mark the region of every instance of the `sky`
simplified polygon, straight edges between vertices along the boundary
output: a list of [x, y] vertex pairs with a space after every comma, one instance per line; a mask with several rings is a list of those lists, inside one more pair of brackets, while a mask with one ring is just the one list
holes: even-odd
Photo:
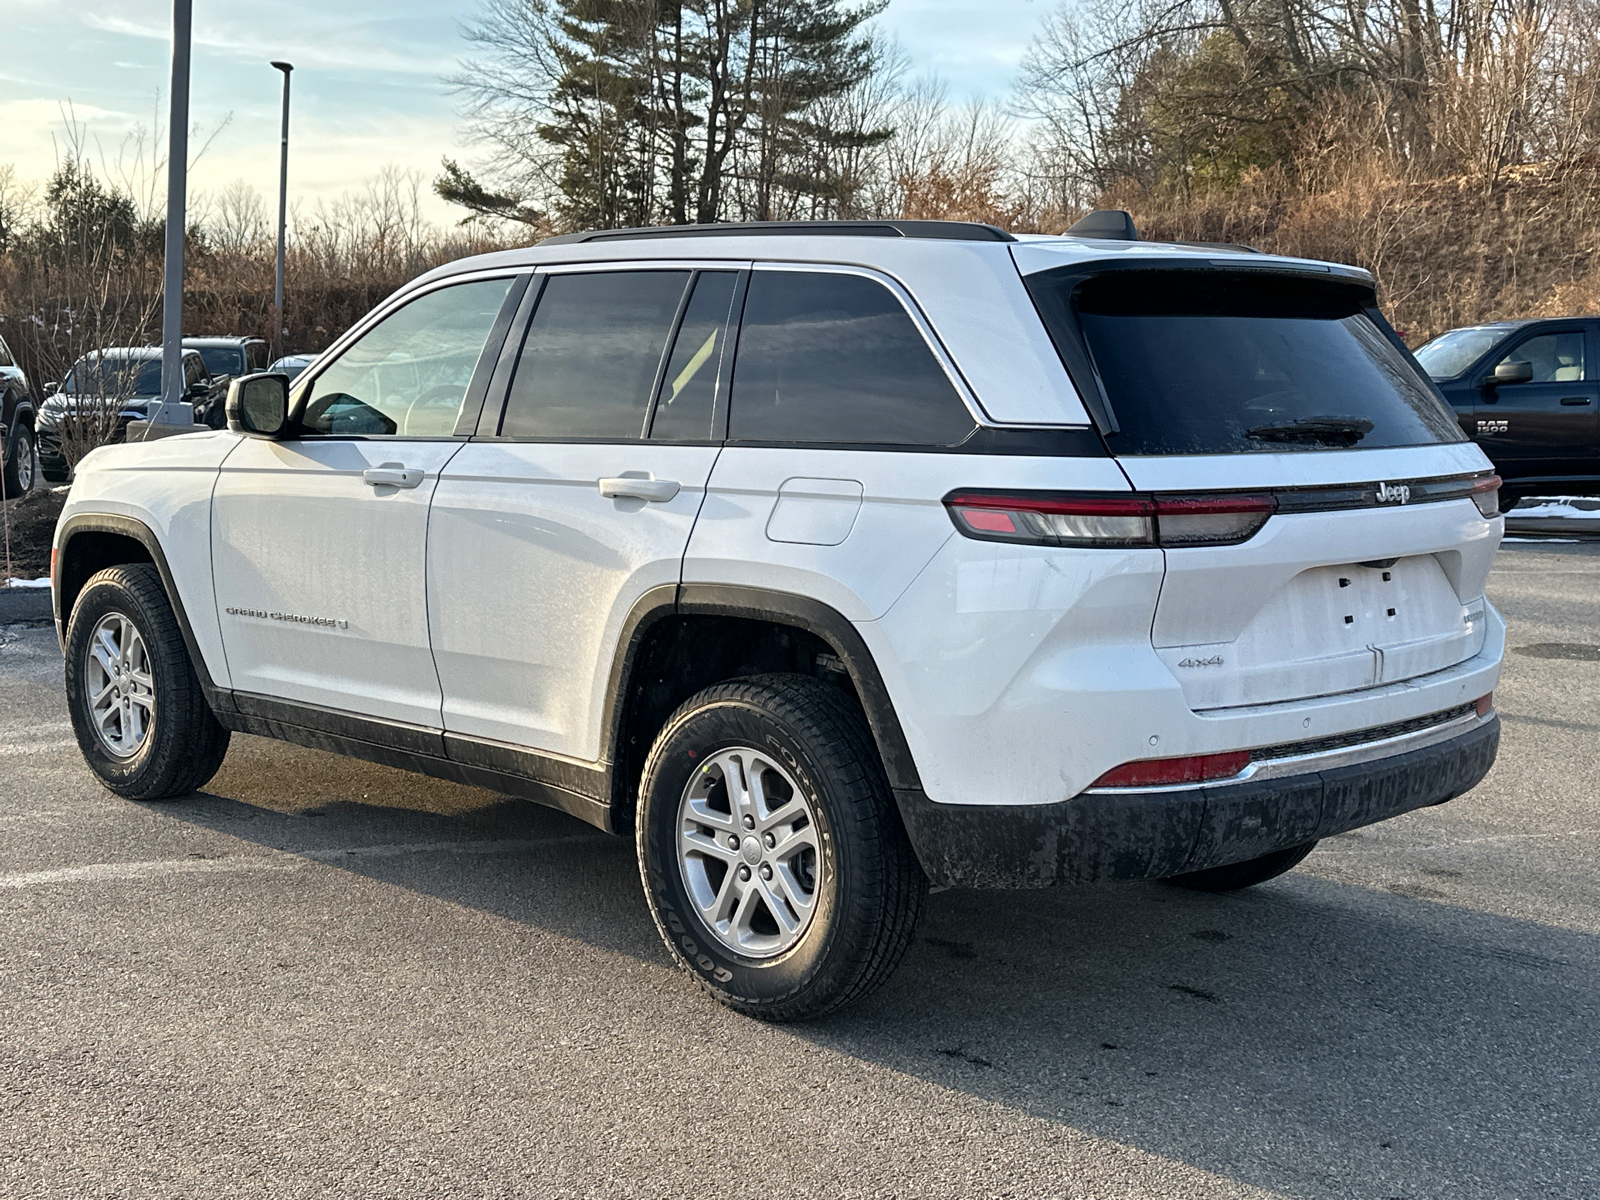
[[[271, 203], [276, 198], [281, 76], [267, 64], [275, 58], [292, 62], [290, 202], [311, 205], [359, 188], [388, 164], [417, 169], [430, 183], [444, 155], [473, 162], [474, 150], [463, 144], [456, 99], [443, 81], [469, 49], [459, 30], [475, 13], [478, 0], [194, 0], [191, 126], [201, 130], [190, 157], [209, 136], [210, 144], [191, 170], [191, 197], [245, 179]], [[165, 127], [171, 24], [171, 4], [152, 0], [0, 0], [0, 169], [10, 163], [20, 179], [43, 181], [58, 161], [69, 116], [76, 119], [93, 162], [129, 172], [136, 164], [135, 132]], [[905, 49], [914, 73], [936, 72], [946, 80], [952, 101], [1005, 95], [1031, 34], [1056, 0], [893, 0], [878, 25]], [[428, 193], [426, 214], [438, 221], [452, 220], [452, 211]]]

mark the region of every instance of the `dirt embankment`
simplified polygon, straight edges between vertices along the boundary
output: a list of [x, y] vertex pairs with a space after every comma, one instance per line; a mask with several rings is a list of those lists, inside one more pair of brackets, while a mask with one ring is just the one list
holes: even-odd
[[[0, 535], [9, 542], [11, 575], [20, 578], [38, 578], [48, 574], [50, 567], [50, 551], [55, 527], [65, 502], [67, 487], [58, 488], [43, 487], [15, 500], [7, 501], [0, 508]], [[0, 539], [0, 556], [5, 552], [5, 541]], [[4, 572], [5, 562], [0, 557], [0, 572]], [[7, 577], [0, 573], [0, 583]]]

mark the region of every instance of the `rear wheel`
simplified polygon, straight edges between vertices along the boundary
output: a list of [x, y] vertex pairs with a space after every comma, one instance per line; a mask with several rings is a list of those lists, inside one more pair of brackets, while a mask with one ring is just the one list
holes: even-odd
[[1212, 892], [1235, 891], [1261, 883], [1287, 872], [1299, 864], [1315, 847], [1317, 842], [1313, 841], [1302, 845], [1274, 852], [1246, 861], [1170, 877], [1165, 882], [1190, 889]]
[[7, 498], [15, 498], [24, 495], [34, 487], [36, 474], [35, 470], [36, 458], [33, 431], [26, 425], [19, 425], [13, 438], [12, 451], [4, 464], [4, 476], [5, 494]]
[[221, 765], [229, 744], [229, 734], [216, 720], [206, 700], [157, 570], [146, 563], [107, 568], [90, 578], [75, 602], [66, 637], [66, 687], [71, 719], [84, 759], [111, 791], [133, 800], [161, 800], [188, 794], [208, 781]]
[[714, 686], [689, 699], [667, 723], [651, 752], [642, 778], [637, 837], [642, 880], [655, 922], [672, 955], [714, 998], [738, 1011], [767, 1020], [787, 1021], [817, 1017], [871, 993], [888, 978], [909, 948], [927, 896], [927, 883], [902, 827], [874, 744], [861, 715], [837, 689], [802, 675], [767, 675]]

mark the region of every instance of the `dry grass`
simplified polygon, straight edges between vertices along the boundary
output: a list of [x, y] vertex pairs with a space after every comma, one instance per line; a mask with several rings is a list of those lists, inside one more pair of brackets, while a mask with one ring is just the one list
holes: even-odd
[[1382, 301], [1392, 321], [1414, 345], [1449, 328], [1512, 317], [1560, 315], [1600, 311], [1600, 163], [1586, 162], [1564, 167], [1530, 165], [1507, 168], [1490, 187], [1470, 176], [1410, 180], [1373, 169], [1317, 191], [1290, 183], [1280, 171], [1255, 172], [1229, 192], [1163, 198], [1130, 186], [1111, 191], [1102, 203], [1131, 211], [1144, 237], [1161, 239], [1239, 242], [1272, 252], [1352, 263], [1373, 271], [1380, 283]]

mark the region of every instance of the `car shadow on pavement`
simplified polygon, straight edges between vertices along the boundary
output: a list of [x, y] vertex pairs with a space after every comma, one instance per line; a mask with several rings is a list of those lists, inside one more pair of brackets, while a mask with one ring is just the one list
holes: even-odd
[[[1315, 853], [1304, 869], [1248, 893], [1217, 897], [1149, 883], [1009, 893], [937, 892], [917, 944], [889, 986], [856, 1008], [816, 1024], [761, 1029], [755, 1036], [796, 1038], [990, 1102], [1286, 1195], [1313, 1197], [1591, 1196], [1600, 1193], [1594, 1115], [1600, 1094], [1600, 943], [1591, 935], [1460, 907], [1318, 879]], [[632, 844], [530, 803], [459, 788], [377, 768], [319, 756], [314, 791], [350, 796], [285, 812], [252, 801], [253, 794], [282, 796], [284, 778], [266, 779], [247, 765], [219, 775], [213, 790], [159, 811], [191, 823], [670, 969], [640, 893]], [[685, 979], [681, 1004], [710, 1004]], [[416, 782], [418, 802], [394, 794]]]

